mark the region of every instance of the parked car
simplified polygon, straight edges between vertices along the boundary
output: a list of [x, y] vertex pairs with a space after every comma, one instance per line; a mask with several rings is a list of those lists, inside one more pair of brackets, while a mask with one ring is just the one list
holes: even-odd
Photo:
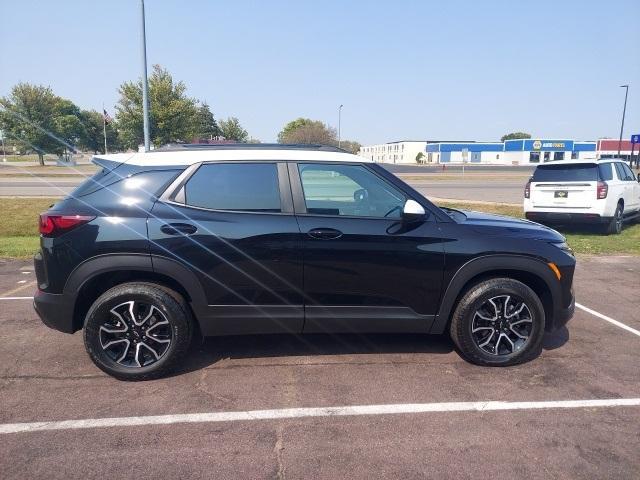
[[606, 234], [620, 234], [624, 223], [637, 219], [640, 215], [640, 182], [625, 161], [614, 159], [605, 160], [567, 160], [538, 165], [525, 188], [524, 195], [524, 210], [526, 218], [547, 225], [570, 224], [599, 224]]
[[544, 332], [562, 327], [574, 312], [573, 279], [575, 260], [562, 235], [551, 229], [528, 221], [474, 212], [439, 208], [379, 165], [329, 146], [259, 145], [179, 146], [130, 155], [103, 155], [93, 159], [103, 169], [40, 217], [41, 249], [35, 258], [38, 287], [33, 303], [44, 324], [69, 334], [82, 329], [87, 353], [99, 368], [120, 379], [139, 380], [163, 376], [187, 351], [193, 337], [277, 333], [336, 333], [389, 332], [450, 334], [461, 354], [475, 364], [503, 366], [528, 361], [540, 353]]

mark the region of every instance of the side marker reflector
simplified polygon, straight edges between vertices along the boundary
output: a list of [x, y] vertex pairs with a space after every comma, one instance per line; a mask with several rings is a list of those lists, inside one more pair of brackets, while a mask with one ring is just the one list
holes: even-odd
[[562, 276], [560, 271], [553, 261], [548, 263], [549, 268], [553, 271], [559, 281], [560, 280]]

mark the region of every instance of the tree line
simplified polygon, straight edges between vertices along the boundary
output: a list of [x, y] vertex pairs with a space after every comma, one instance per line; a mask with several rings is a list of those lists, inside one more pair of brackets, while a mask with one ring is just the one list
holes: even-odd
[[[0, 98], [0, 129], [4, 131], [5, 142], [23, 152], [30, 151], [38, 154], [40, 162], [44, 166], [44, 155], [50, 153], [60, 156], [80, 150], [101, 153], [105, 151], [104, 138], [106, 134], [108, 152], [136, 150], [143, 142], [142, 80], [125, 82], [118, 88], [119, 98], [113, 118], [106, 111], [88, 110], [81, 109], [72, 101], [55, 94], [49, 86], [20, 83], [14, 86], [8, 96]], [[167, 69], [155, 64], [149, 78], [149, 113], [151, 142], [156, 146], [172, 143], [184, 143], [208, 141], [260, 142], [252, 138], [236, 117], [217, 120], [208, 103], [188, 96], [185, 82], [175, 81]], [[287, 124], [277, 137], [280, 143], [317, 143], [337, 146], [338, 141], [335, 129], [319, 121], [301, 118]], [[356, 153], [360, 146], [357, 142], [341, 141], [341, 146], [347, 150]]]

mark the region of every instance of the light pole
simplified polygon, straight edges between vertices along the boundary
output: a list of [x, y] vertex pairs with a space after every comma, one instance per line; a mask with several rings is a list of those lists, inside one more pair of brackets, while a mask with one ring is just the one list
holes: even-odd
[[338, 146], [340, 149], [341, 145], [341, 111], [343, 107], [343, 105], [341, 104], [338, 109]]
[[148, 96], [147, 64], [146, 47], [145, 15], [144, 0], [141, 0], [140, 4], [141, 6], [141, 37], [142, 59], [143, 74], [142, 83], [143, 121], [144, 147], [144, 152], [149, 152], [150, 148], [149, 127]]
[[629, 85], [621, 85], [620, 88], [624, 88], [626, 89], [625, 93], [625, 97], [623, 111], [621, 124], [619, 141], [618, 150], [618, 157], [620, 157], [621, 153], [621, 145], [623, 134], [624, 124], [625, 120], [626, 108], [627, 100]]

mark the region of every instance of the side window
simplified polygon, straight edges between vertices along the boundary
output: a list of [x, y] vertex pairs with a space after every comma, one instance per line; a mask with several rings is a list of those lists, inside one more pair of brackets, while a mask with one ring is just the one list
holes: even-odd
[[188, 205], [218, 210], [223, 210], [257, 212], [281, 212], [281, 206], [277, 168], [276, 164], [268, 163], [215, 163], [201, 165], [185, 185], [185, 203]]
[[623, 163], [624, 164], [620, 164], [625, 174], [625, 180], [630, 181], [634, 181], [636, 180], [635, 175], [628, 165]]
[[613, 180], [612, 164], [610, 163], [603, 163], [605, 164], [600, 164], [598, 165], [600, 180], [604, 181], [608, 181]]
[[298, 164], [307, 212], [313, 214], [341, 216], [353, 216], [387, 218], [400, 218], [406, 198], [403, 193], [362, 165]]
[[626, 174], [621, 163], [614, 163], [617, 174], [618, 179], [623, 181], [626, 180]]

